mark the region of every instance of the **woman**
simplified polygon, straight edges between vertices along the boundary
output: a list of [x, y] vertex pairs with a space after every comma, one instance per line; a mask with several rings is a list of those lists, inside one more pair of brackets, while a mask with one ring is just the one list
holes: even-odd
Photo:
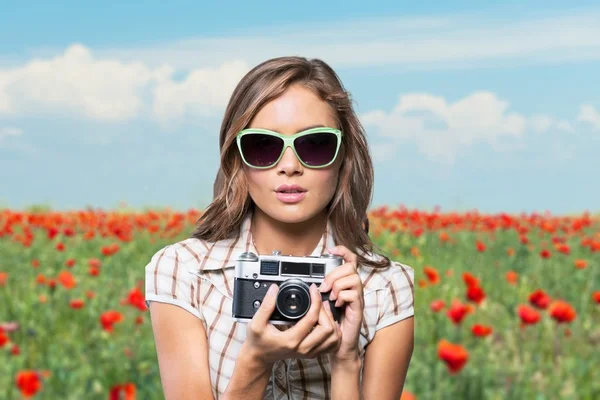
[[[413, 349], [413, 269], [372, 251], [366, 216], [372, 193], [373, 167], [364, 131], [352, 107], [350, 98], [335, 72], [321, 60], [296, 57], [281, 57], [266, 61], [249, 71], [235, 89], [227, 107], [220, 132], [221, 166], [214, 185], [215, 198], [201, 216], [192, 237], [164, 247], [156, 253], [146, 267], [146, 301], [150, 310], [163, 390], [167, 399], [282, 399], [359, 399], [399, 399]], [[274, 249], [284, 255], [317, 256], [329, 252], [343, 257], [343, 264], [327, 275], [318, 289], [311, 285], [311, 308], [294, 326], [271, 325], [268, 321], [274, 309], [278, 286], [274, 284], [248, 324], [232, 320], [232, 295], [236, 260], [244, 251], [270, 255]], [[330, 297], [343, 311], [341, 325], [334, 320], [328, 302], [321, 302], [320, 292], [330, 292]]]

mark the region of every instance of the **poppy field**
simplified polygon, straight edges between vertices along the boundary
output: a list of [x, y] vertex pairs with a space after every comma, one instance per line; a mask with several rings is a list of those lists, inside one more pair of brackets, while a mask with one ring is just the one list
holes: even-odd
[[[415, 347], [402, 399], [600, 399], [600, 217], [584, 213], [572, 216], [555, 216], [548, 213], [510, 214], [485, 214], [473, 211], [459, 213], [382, 207], [369, 211], [370, 234], [376, 244], [392, 258], [415, 268]], [[43, 209], [24, 211], [0, 209], [0, 399], [163, 399], [149, 312], [144, 305], [144, 266], [159, 248], [188, 236], [202, 211], [176, 212], [168, 209], [140, 211], [122, 209], [57, 212]]]

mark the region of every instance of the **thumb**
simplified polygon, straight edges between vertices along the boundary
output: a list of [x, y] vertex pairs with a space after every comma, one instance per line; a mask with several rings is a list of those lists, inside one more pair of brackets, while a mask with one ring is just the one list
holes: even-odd
[[253, 318], [258, 324], [260, 326], [268, 325], [268, 321], [274, 310], [275, 311], [277, 294], [279, 290], [279, 286], [273, 282], [269, 288], [266, 293], [260, 306], [256, 312]]

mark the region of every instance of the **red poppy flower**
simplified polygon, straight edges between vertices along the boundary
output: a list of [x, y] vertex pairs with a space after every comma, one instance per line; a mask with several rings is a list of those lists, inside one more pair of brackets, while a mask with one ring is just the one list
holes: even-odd
[[459, 300], [453, 299], [452, 303], [447, 312], [447, 315], [455, 325], [461, 323], [465, 316], [472, 312], [472, 306], [466, 304], [462, 304]]
[[516, 285], [518, 281], [519, 274], [514, 271], [511, 270], [507, 272], [505, 277], [506, 277], [507, 282], [512, 285]]
[[569, 255], [570, 253], [570, 248], [568, 244], [562, 243], [561, 244], [557, 244], [555, 247], [557, 251], [566, 255]]
[[530, 294], [529, 298], [529, 302], [536, 307], [540, 309], [546, 309], [550, 303], [551, 301], [551, 297], [545, 293], [542, 289], [538, 289], [536, 290]]
[[451, 374], [454, 374], [458, 372], [463, 368], [466, 363], [468, 359], [468, 352], [462, 345], [454, 344], [444, 339], [441, 339], [438, 344], [438, 355], [439, 359], [445, 362]]
[[435, 284], [439, 283], [440, 279], [440, 277], [438, 271], [434, 268], [430, 266], [426, 265], [425, 267], [424, 265], [424, 271], [428, 279], [431, 284]]
[[486, 249], [486, 244], [479, 240], [476, 240], [476, 247], [477, 251], [482, 252], [484, 252]]
[[540, 252], [540, 256], [545, 259], [547, 259], [551, 257], [551, 252], [549, 250], [545, 249], [544, 249]]
[[467, 287], [478, 286], [479, 286], [479, 279], [477, 278], [469, 272], [463, 272], [462, 276], [465, 283]]
[[539, 321], [541, 317], [538, 311], [531, 307], [527, 305], [522, 304], [518, 306], [518, 313], [520, 317], [523, 324], [535, 324]]
[[115, 385], [110, 389], [109, 396], [109, 400], [136, 400], [136, 389], [135, 384], [131, 383], [127, 383], [125, 384], [121, 384]]
[[472, 301], [478, 304], [479, 304], [485, 299], [486, 295], [483, 289], [479, 286], [472, 286], [467, 289], [467, 291], [466, 296], [468, 300]]
[[68, 271], [61, 271], [58, 276], [59, 281], [65, 288], [70, 289], [71, 289], [77, 286], [77, 284], [73, 275]]
[[39, 375], [36, 371], [30, 370], [25, 370], [17, 373], [16, 378], [16, 384], [19, 389], [21, 393], [24, 397], [33, 397], [42, 387], [42, 383]]
[[101, 262], [99, 259], [95, 258], [91, 258], [90, 260], [89, 258], [88, 265], [91, 267], [100, 268], [101, 266]]
[[0, 272], [0, 286], [5, 286], [8, 279], [8, 273], [2, 272]]
[[571, 322], [575, 319], [577, 314], [574, 308], [568, 303], [562, 300], [555, 300], [549, 307], [548, 311], [551, 317], [559, 323], [567, 323]]
[[110, 310], [101, 314], [100, 321], [105, 331], [112, 332], [113, 330], [113, 324], [123, 321], [123, 316], [119, 311]]
[[83, 300], [81, 299], [74, 299], [70, 301], [70, 307], [74, 309], [78, 309], [82, 308], [85, 304]]
[[439, 300], [436, 300], [432, 301], [430, 307], [433, 312], [438, 312], [442, 310], [445, 306], [445, 304], [443, 300], [437, 299]]
[[472, 326], [472, 332], [474, 336], [483, 337], [487, 336], [492, 333], [492, 327], [488, 325], [478, 324], [476, 324]]
[[127, 302], [128, 304], [132, 305], [142, 311], [145, 311], [147, 308], [145, 304], [145, 297], [141, 290], [139, 288], [135, 287], [130, 291], [128, 295]]

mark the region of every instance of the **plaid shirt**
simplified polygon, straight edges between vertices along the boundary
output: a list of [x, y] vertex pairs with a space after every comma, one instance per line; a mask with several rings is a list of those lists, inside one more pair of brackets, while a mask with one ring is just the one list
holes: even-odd
[[[145, 268], [145, 292], [146, 306], [151, 301], [174, 304], [186, 310], [201, 320], [207, 335], [209, 347], [209, 366], [213, 393], [216, 399], [223, 394], [231, 378], [237, 356], [246, 337], [246, 324], [232, 321], [232, 298], [235, 263], [239, 255], [248, 250], [258, 254], [250, 230], [252, 210], [246, 214], [236, 237], [212, 243], [208, 243], [195, 238], [190, 238], [165, 246], [154, 254]], [[373, 338], [377, 330], [414, 315], [414, 269], [392, 260], [392, 267], [382, 270], [359, 265], [359, 274], [363, 282], [364, 302], [364, 315], [359, 344], [360, 356], [364, 359], [365, 347]], [[327, 355], [312, 359], [289, 359], [277, 361], [273, 366], [272, 374], [265, 392], [265, 399], [330, 399], [330, 370]], [[336, 245], [331, 230], [331, 222], [327, 221], [326, 231], [311, 255], [316, 256], [327, 253], [327, 249]], [[375, 253], [367, 256], [372, 257], [378, 257]], [[276, 326], [283, 330], [288, 327]]]

